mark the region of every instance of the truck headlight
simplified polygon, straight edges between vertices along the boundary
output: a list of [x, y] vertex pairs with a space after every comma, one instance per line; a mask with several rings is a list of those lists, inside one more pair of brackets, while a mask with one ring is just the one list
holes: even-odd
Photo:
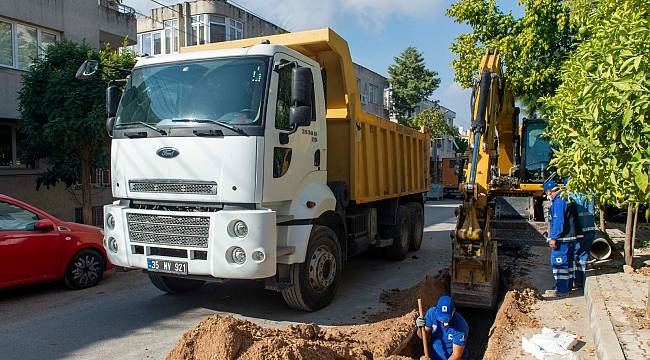
[[118, 244], [116, 239], [112, 237], [109, 237], [107, 241], [107, 246], [110, 252], [117, 253], [118, 251]]
[[246, 254], [244, 250], [240, 247], [234, 247], [231, 254], [232, 260], [233, 262], [239, 265], [242, 265], [246, 260]]
[[115, 220], [114, 216], [110, 213], [109, 213], [106, 218], [106, 226], [111, 230], [113, 230], [115, 227]]
[[247, 236], [248, 232], [248, 227], [246, 223], [244, 221], [240, 220], [236, 220], [231, 223], [231, 235], [236, 237], [243, 238]]

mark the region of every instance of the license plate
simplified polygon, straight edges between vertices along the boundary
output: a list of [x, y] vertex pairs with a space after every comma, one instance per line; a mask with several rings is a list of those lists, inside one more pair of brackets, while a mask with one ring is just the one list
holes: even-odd
[[147, 261], [148, 270], [156, 272], [169, 273], [174, 274], [187, 275], [187, 262], [179, 262], [166, 260], [152, 259], [148, 258]]

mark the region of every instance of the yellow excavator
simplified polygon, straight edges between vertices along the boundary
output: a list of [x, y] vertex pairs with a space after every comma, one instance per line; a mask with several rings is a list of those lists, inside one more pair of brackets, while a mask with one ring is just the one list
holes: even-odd
[[525, 119], [519, 125], [519, 110], [515, 104], [508, 80], [505, 76], [498, 50], [489, 48], [481, 60], [479, 76], [474, 85], [471, 99], [472, 115], [468, 159], [464, 169], [464, 179], [459, 186], [463, 197], [463, 204], [456, 210], [457, 222], [452, 235], [453, 249], [451, 291], [455, 301], [460, 306], [494, 309], [498, 300], [499, 284], [498, 244], [510, 240], [540, 238], [544, 217], [542, 183], [550, 173], [548, 167], [551, 153], [549, 143], [543, 136], [546, 125], [545, 121], [536, 118]]

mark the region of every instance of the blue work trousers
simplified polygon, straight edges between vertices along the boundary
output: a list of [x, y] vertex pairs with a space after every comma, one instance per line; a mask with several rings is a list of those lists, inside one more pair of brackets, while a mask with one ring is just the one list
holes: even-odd
[[561, 293], [567, 293], [571, 290], [573, 286], [575, 262], [575, 241], [556, 241], [555, 249], [551, 249], [551, 264], [555, 281], [555, 290]]
[[591, 247], [595, 236], [595, 231], [586, 231], [583, 236], [580, 240], [576, 242], [575, 251], [575, 260], [574, 283], [577, 286], [584, 287], [585, 274], [587, 263], [589, 259]]

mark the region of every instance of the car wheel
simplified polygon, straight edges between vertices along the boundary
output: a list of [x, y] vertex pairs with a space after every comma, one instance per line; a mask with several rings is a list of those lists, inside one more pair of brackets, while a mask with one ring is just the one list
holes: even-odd
[[105, 261], [99, 252], [90, 249], [86, 249], [79, 252], [72, 258], [66, 269], [64, 280], [65, 285], [73, 290], [82, 289], [91, 287], [97, 284], [103, 275], [105, 268]]
[[331, 229], [325, 226], [315, 225], [311, 232], [306, 255], [305, 262], [291, 265], [292, 286], [283, 290], [282, 294], [285, 301], [291, 308], [307, 311], [316, 311], [328, 305], [335, 295], [342, 272], [342, 256], [336, 233]]

